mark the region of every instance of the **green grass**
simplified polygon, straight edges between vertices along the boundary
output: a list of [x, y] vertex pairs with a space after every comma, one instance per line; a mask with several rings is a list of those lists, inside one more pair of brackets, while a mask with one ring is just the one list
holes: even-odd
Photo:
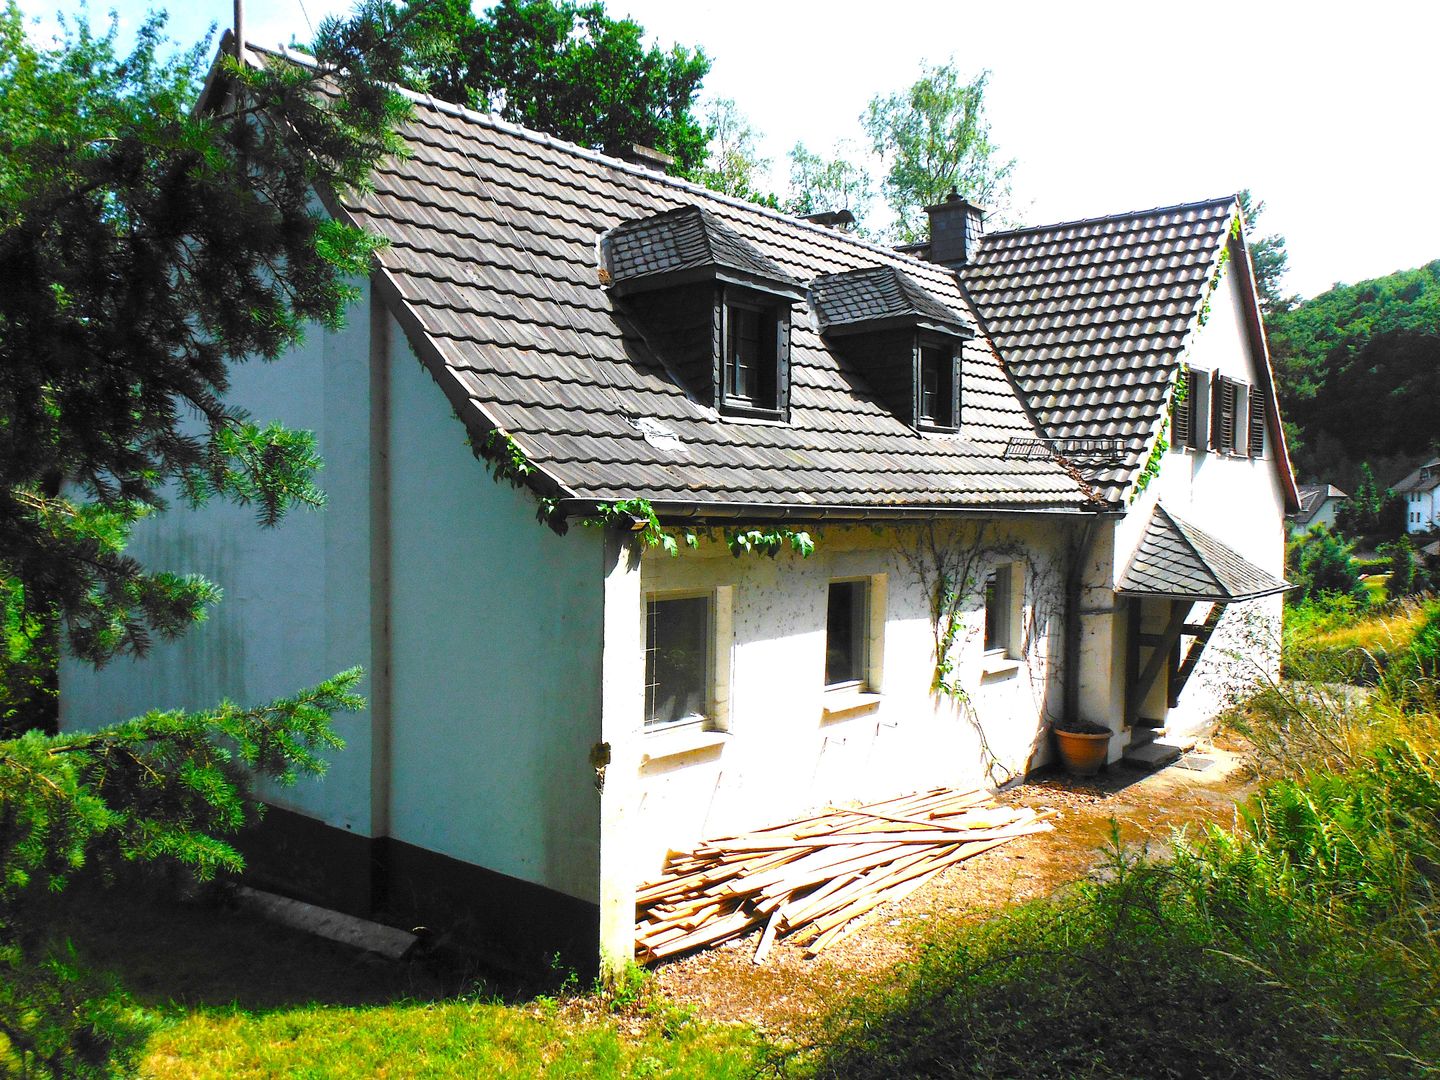
[[748, 1028], [705, 1024], [660, 1001], [647, 986], [631, 987], [620, 1002], [598, 994], [547, 994], [450, 963], [393, 964], [258, 920], [245, 912], [170, 901], [161, 896], [88, 886], [50, 902], [55, 936], [71, 938], [87, 965], [115, 975], [123, 989], [151, 1013], [156, 1024], [143, 1056], [141, 1076], [193, 1080], [253, 1077], [337, 1078], [358, 1077], [752, 1077], [766, 1048]]
[[1308, 631], [1356, 642], [1387, 640], [1406, 679], [1384, 676], [1368, 692], [1322, 684], [1281, 684], [1249, 703], [1244, 723], [1271, 776], [1241, 808], [1234, 827], [1180, 837], [1164, 859], [1111, 847], [1108, 875], [1008, 912], [979, 926], [939, 935], [890, 985], [875, 987], [829, 1018], [793, 1074], [834, 1080], [878, 1080], [883, 1077], [1012, 1077], [1087, 1080], [1185, 1080], [1189, 1078], [1440, 1077], [1440, 725], [1434, 700], [1440, 617], [1415, 610], [1372, 619], [1314, 620]]

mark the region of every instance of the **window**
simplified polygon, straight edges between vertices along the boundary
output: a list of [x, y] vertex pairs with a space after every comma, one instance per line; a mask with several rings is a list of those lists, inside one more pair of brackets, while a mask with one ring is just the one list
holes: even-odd
[[1023, 594], [1023, 586], [1019, 585], [1018, 564], [1005, 564], [995, 568], [986, 579], [984, 592], [985, 612], [984, 647], [986, 652], [1001, 653], [1012, 658], [1018, 658], [1019, 650], [1016, 633], [1020, 623], [1020, 600]]
[[784, 324], [773, 310], [760, 305], [733, 301], [725, 302], [725, 322], [722, 391], [725, 405], [773, 413], [781, 409], [778, 391], [781, 378], [780, 353], [783, 349]]
[[704, 719], [709, 710], [710, 666], [712, 630], [710, 596], [652, 598], [647, 602], [645, 656], [645, 726], [652, 727]]
[[918, 416], [920, 424], [940, 428], [953, 428], [957, 425], [954, 411], [955, 358], [953, 349], [941, 346], [922, 346], [919, 351], [918, 394]]
[[868, 595], [867, 582], [862, 580], [832, 582], [829, 587], [827, 619], [825, 687], [859, 686], [865, 679], [867, 667]]

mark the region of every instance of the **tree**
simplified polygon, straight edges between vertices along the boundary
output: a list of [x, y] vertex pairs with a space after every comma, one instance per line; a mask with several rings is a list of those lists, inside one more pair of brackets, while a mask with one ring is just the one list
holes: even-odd
[[992, 142], [984, 110], [984, 98], [989, 72], [983, 71], [968, 83], [963, 81], [953, 61], [936, 67], [923, 66], [921, 78], [904, 91], [873, 97], [860, 121], [876, 152], [888, 161], [888, 170], [881, 188], [897, 219], [896, 234], [901, 243], [922, 241], [928, 237], [928, 222], [923, 207], [942, 201], [951, 189], [994, 214], [1003, 214], [1008, 207], [1014, 159], [1003, 159]]
[[[116, 55], [116, 26], [98, 37], [82, 21], [57, 48], [39, 50], [26, 39], [20, 12], [11, 0], [0, 15], [0, 307], [0, 580], [22, 631], [35, 619], [57, 626], [73, 653], [99, 664], [118, 654], [142, 655], [155, 635], [181, 634], [219, 597], [217, 587], [197, 577], [144, 566], [124, 551], [131, 528], [175, 495], [195, 505], [216, 497], [254, 508], [261, 525], [275, 525], [291, 507], [320, 504], [313, 437], [254, 420], [226, 400], [231, 366], [255, 358], [274, 360], [300, 340], [308, 323], [338, 326], [355, 291], [349, 280], [368, 271], [376, 240], [316, 209], [315, 198], [363, 186], [377, 161], [402, 147], [394, 130], [409, 108], [388, 86], [406, 57], [426, 55], [407, 23], [373, 1], [348, 23], [326, 21], [314, 46], [319, 68], [279, 62], [257, 71], [226, 57], [205, 108], [196, 108], [206, 46], [163, 59], [163, 16], [147, 19], [130, 56]], [[86, 865], [171, 861], [205, 875], [240, 864], [225, 838], [256, 815], [245, 786], [255, 773], [283, 782], [324, 767], [319, 753], [339, 746], [329, 714], [357, 706], [355, 670], [294, 697], [249, 710], [226, 704], [201, 714], [157, 713], [88, 733], [0, 739], [0, 1033], [6, 1070], [15, 1062], [25, 1075], [110, 1075], [129, 1061], [138, 1028], [61, 958], [39, 956], [25, 927], [32, 894], [60, 887]]]
[[1370, 460], [1386, 475], [1399, 476], [1431, 452], [1436, 430], [1434, 418], [1440, 410], [1440, 259], [1424, 266], [1349, 285], [1342, 285], [1266, 318], [1266, 328], [1285, 414], [1300, 427], [1305, 447], [1295, 460], [1302, 473], [1345, 486], [1358, 461]]
[[783, 205], [786, 212], [801, 216], [830, 211], [849, 210], [856, 218], [855, 231], [863, 235], [866, 231], [866, 221], [874, 193], [874, 180], [867, 168], [850, 157], [844, 145], [837, 145], [833, 155], [827, 159], [805, 147], [803, 143], [798, 143], [789, 153], [790, 171], [788, 195]]
[[1425, 569], [1417, 560], [1415, 548], [1408, 534], [1402, 534], [1398, 539], [1382, 544], [1377, 551], [1391, 560], [1391, 571], [1386, 584], [1388, 596], [1392, 599], [1399, 599], [1419, 594], [1427, 590], [1430, 585]]
[[477, 17], [466, 0], [405, 0], [405, 9], [422, 29], [444, 36], [453, 46], [447, 55], [410, 58], [409, 73], [425, 81], [436, 96], [494, 112], [512, 122], [597, 149], [615, 152], [638, 142], [674, 156], [678, 173], [691, 176], [704, 166], [707, 132], [694, 114], [699, 87], [711, 64], [699, 48], [645, 46], [643, 28], [631, 19], [609, 19], [601, 2], [576, 3], [571, 0], [503, 0]]
[[695, 176], [698, 181], [712, 190], [739, 198], [760, 202], [767, 201], [757, 185], [759, 174], [769, 167], [769, 160], [760, 156], [757, 144], [759, 135], [732, 99], [716, 99], [708, 104], [705, 115], [709, 138], [704, 166]]
[[[1264, 317], [1290, 310], [1300, 299], [1295, 296], [1286, 296], [1281, 293], [1281, 280], [1288, 269], [1288, 255], [1285, 237], [1279, 233], [1266, 236], [1253, 235], [1247, 245], [1257, 286], [1259, 306]], [[1249, 188], [1238, 192], [1238, 199], [1249, 233], [1255, 233], [1259, 219], [1266, 209], [1264, 200], [1254, 200]]]
[[1311, 532], [1296, 546], [1294, 580], [1300, 588], [1300, 597], [1314, 600], [1342, 595], [1363, 604], [1368, 596], [1352, 556], [1352, 549], [1328, 530], [1318, 529]]

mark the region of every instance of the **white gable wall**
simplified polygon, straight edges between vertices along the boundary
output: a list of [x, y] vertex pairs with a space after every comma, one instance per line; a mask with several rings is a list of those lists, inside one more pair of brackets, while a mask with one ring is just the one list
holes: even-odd
[[[66, 656], [60, 666], [62, 728], [79, 729], [124, 719], [151, 709], [205, 709], [225, 698], [251, 705], [288, 695], [356, 664], [373, 671], [372, 643], [369, 328], [366, 307], [359, 304], [345, 329], [332, 335], [313, 328], [303, 345], [276, 364], [249, 363], [232, 369], [232, 400], [260, 418], [314, 431], [326, 466], [318, 477], [330, 500], [323, 512], [294, 511], [276, 529], [260, 529], [252, 511], [217, 502], [195, 512], [179, 504], [136, 527], [130, 552], [154, 569], [200, 573], [224, 589], [224, 598], [205, 620], [174, 642], [157, 641], [145, 659], [120, 659], [97, 671]], [[336, 718], [347, 744], [322, 780], [301, 780], [296, 787], [266, 790], [265, 799], [361, 836], [374, 836], [371, 749], [376, 718], [370, 711]]]
[[[252, 512], [218, 502], [197, 512], [177, 506], [137, 528], [132, 551], [148, 566], [203, 574], [226, 591], [211, 617], [175, 642], [158, 642], [145, 660], [118, 660], [98, 672], [68, 658], [62, 661], [61, 725], [81, 729], [157, 708], [203, 709], [225, 698], [252, 704], [291, 694], [347, 667], [363, 665], [372, 709], [336, 718], [346, 743], [324, 778], [261, 792], [266, 801], [363, 837], [387, 836], [592, 902], [598, 900], [599, 808], [588, 752], [600, 738], [600, 669], [603, 598], [603, 536], [583, 528], [561, 538], [535, 520], [534, 498], [493, 482], [467, 448], [464, 428], [383, 307], [372, 319], [368, 284], [344, 331], [333, 335], [313, 329], [304, 345], [277, 363], [235, 368], [231, 399], [259, 418], [315, 431], [325, 466], [318, 478], [329, 500], [322, 512], [294, 511], [277, 530], [257, 528]], [[391, 674], [388, 708], [378, 673]]]
[[[1112, 580], [1119, 579], [1139, 542], [1157, 501], [1177, 516], [1203, 530], [1276, 577], [1284, 577], [1284, 489], [1272, 433], [1267, 429], [1264, 454], [1258, 458], [1176, 449], [1166, 452], [1159, 474], [1133, 504], [1117, 528]], [[1194, 728], [1211, 718], [1222, 706], [1227, 689], [1235, 679], [1278, 673], [1278, 633], [1281, 599], [1273, 597], [1230, 606], [1168, 724], [1176, 729]], [[1192, 389], [1213, 370], [1253, 387], [1260, 384], [1259, 359], [1251, 348], [1245, 325], [1247, 296], [1238, 281], [1244, 265], [1231, 260], [1212, 295], [1209, 320], [1196, 333], [1186, 360], [1194, 374]], [[1158, 684], [1147, 715], [1164, 706]], [[1192, 620], [1202, 621], [1209, 605], [1196, 604]], [[1237, 422], [1243, 440], [1249, 428], [1243, 411]], [[1182, 650], [1189, 647], [1190, 637], [1182, 638]], [[1146, 633], [1159, 629], [1147, 622]]]
[[536, 520], [534, 497], [491, 480], [467, 448], [463, 426], [396, 326], [391, 326], [391, 537], [393, 748], [392, 830], [394, 838], [594, 902], [599, 900], [599, 803], [588, 753], [599, 739], [604, 565], [603, 534], [578, 527], [562, 538]]

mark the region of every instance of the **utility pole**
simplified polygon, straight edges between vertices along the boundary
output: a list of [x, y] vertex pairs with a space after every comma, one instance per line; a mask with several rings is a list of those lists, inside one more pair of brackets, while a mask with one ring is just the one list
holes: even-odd
[[234, 0], [234, 35], [235, 55], [237, 59], [243, 61], [245, 41], [244, 24], [244, 0]]

